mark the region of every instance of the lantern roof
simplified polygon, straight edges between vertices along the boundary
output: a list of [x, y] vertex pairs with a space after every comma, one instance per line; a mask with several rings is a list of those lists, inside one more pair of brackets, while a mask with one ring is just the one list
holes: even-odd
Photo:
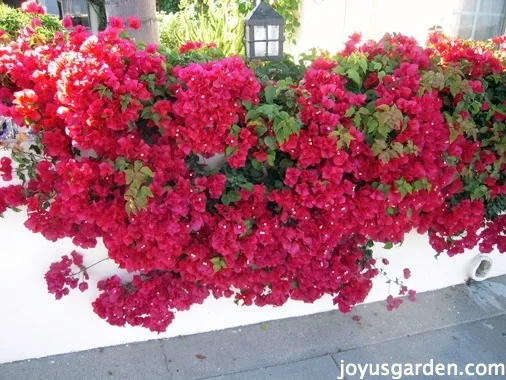
[[251, 10], [245, 18], [244, 21], [245, 25], [284, 25], [285, 22], [282, 16], [277, 12], [268, 4], [265, 1], [261, 0], [256, 7]]

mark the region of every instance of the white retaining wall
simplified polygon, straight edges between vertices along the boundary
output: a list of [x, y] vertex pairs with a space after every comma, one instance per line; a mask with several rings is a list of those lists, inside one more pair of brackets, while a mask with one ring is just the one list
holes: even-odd
[[[50, 264], [75, 249], [69, 238], [52, 244], [40, 235], [32, 233], [23, 226], [27, 214], [8, 211], [0, 222], [0, 363], [89, 349], [104, 346], [210, 331], [276, 319], [298, 316], [330, 310], [334, 308], [331, 297], [326, 297], [313, 304], [292, 301], [279, 308], [269, 307], [239, 307], [230, 299], [209, 299], [202, 305], [194, 305], [190, 311], [176, 313], [175, 320], [166, 333], [159, 335], [138, 327], [112, 327], [93, 313], [91, 303], [96, 297], [98, 292], [94, 285], [96, 281], [115, 274], [116, 268], [112, 262], [104, 262], [90, 269], [90, 289], [84, 293], [75, 290], [68, 296], [57, 302], [52, 295], [47, 293], [44, 275]], [[391, 263], [386, 269], [390, 277], [402, 276], [402, 270], [406, 267], [411, 268], [412, 278], [406, 281], [406, 285], [420, 292], [436, 289], [464, 282], [469, 277], [471, 261], [477, 255], [476, 251], [450, 258], [443, 254], [436, 260], [426, 237], [411, 233], [406, 238], [402, 247], [386, 251], [379, 247], [374, 252], [375, 257], [387, 257]], [[366, 302], [385, 300], [390, 290], [385, 279], [378, 277]], [[101, 245], [94, 249], [86, 250], [78, 249], [85, 257], [85, 264], [89, 265], [107, 256], [105, 248]], [[491, 276], [506, 274], [506, 254], [493, 253], [489, 256], [494, 260]], [[392, 285], [392, 295], [396, 295], [397, 289]]]

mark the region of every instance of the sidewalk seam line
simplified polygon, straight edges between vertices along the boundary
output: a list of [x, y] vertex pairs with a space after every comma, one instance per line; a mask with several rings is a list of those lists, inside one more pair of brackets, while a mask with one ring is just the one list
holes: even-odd
[[506, 315], [505, 311], [497, 314], [477, 319], [445, 326], [437, 329], [420, 332], [414, 334], [410, 334], [366, 345], [343, 350], [336, 352], [332, 352], [319, 355], [286, 362], [265, 366], [225, 373], [218, 375], [195, 378], [195, 380], [201, 380], [218, 379], [223, 376], [233, 375], [243, 373], [259, 370], [301, 362], [320, 358], [330, 356], [339, 371], [339, 367], [333, 356], [337, 354], [348, 352], [376, 345], [390, 342], [401, 339], [439, 331], [450, 328], [462, 326], [468, 324], [476, 323], [481, 321]]

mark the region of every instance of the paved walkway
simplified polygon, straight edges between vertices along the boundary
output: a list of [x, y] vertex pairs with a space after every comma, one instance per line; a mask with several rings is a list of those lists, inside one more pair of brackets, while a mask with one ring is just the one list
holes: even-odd
[[[506, 363], [506, 275], [469, 287], [462, 285], [419, 295], [416, 303], [405, 302], [398, 311], [388, 312], [382, 302], [358, 306], [351, 315], [330, 312], [196, 335], [106, 348], [0, 365], [0, 380], [100, 380], [104, 379], [139, 380], [177, 379], [264, 380], [322, 380], [343, 378], [340, 368], [345, 364], [388, 363], [431, 363], [456, 363], [460, 371], [469, 363]], [[455, 379], [475, 379], [479, 376], [456, 376]], [[414, 379], [441, 377], [431, 375], [410, 377]], [[501, 376], [487, 376], [482, 379], [505, 378]], [[352, 320], [353, 315], [361, 316], [359, 321]], [[354, 379], [360, 376], [347, 376], [346, 379]], [[376, 378], [366, 374], [365, 379]]]

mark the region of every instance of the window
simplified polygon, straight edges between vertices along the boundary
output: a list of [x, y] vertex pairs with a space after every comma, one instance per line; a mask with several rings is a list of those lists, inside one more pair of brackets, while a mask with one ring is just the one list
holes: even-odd
[[486, 40], [492, 37], [504, 34], [505, 24], [506, 0], [456, 0], [454, 9], [451, 28], [454, 36], [465, 39]]
[[45, 4], [57, 5], [60, 14], [60, 18], [67, 16], [71, 17], [73, 26], [80, 25], [90, 28], [90, 20], [89, 16], [90, 12], [89, 6], [87, 0], [56, 0], [56, 4], [54, 0], [45, 0]]

